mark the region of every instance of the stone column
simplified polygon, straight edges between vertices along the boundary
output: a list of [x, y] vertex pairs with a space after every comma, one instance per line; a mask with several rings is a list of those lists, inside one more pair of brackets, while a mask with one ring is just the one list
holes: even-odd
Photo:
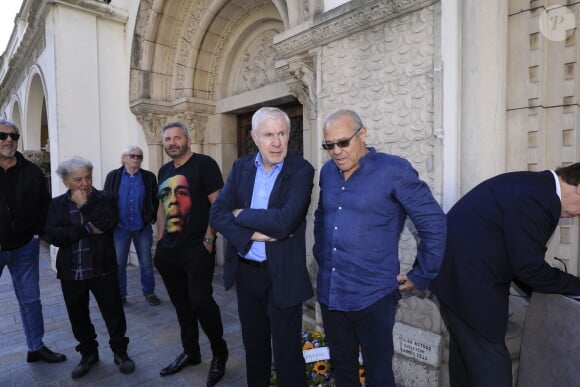
[[506, 155], [506, 86], [507, 42], [507, 15], [508, 3], [503, 0], [480, 1], [476, 0], [463, 0], [461, 12], [461, 50], [462, 54], [461, 73], [461, 86], [460, 185], [461, 196], [481, 181], [505, 171]]

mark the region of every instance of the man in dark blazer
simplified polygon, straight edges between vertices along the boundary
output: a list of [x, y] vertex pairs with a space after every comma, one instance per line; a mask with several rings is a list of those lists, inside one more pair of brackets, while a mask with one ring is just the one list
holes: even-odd
[[287, 154], [287, 150], [290, 131], [290, 122], [287, 114], [276, 108], [265, 107], [258, 110], [252, 118], [252, 138], [260, 152], [256, 154], [242, 157], [235, 162], [226, 183], [210, 210], [210, 224], [228, 240], [224, 271], [224, 279], [227, 290], [236, 282], [238, 307], [246, 356], [247, 381], [250, 387], [269, 386], [272, 348], [280, 387], [305, 386], [305, 365], [301, 349], [302, 303], [314, 295], [306, 267], [305, 252], [305, 219], [311, 198], [314, 170], [312, 166], [301, 157]]
[[509, 288], [512, 280], [536, 291], [548, 293], [580, 294], [580, 279], [548, 265], [544, 259], [547, 243], [558, 224], [559, 218], [569, 218], [580, 214], [580, 162], [554, 171], [532, 172], [515, 172], [499, 175], [480, 184], [464, 196], [447, 214], [448, 233], [445, 254], [439, 274], [430, 287], [440, 300], [442, 314], [450, 332], [450, 345], [449, 366], [452, 386], [491, 386], [496, 387], [512, 385], [511, 360], [504, 341], [507, 328]]

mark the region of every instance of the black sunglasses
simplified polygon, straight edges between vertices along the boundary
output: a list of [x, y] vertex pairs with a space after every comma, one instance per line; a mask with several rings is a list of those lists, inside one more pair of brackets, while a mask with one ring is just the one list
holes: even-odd
[[0, 132], [0, 140], [4, 141], [5, 140], [10, 136], [13, 141], [17, 141], [20, 137], [20, 135], [16, 133], [10, 133]]
[[137, 159], [141, 160], [143, 159], [143, 155], [133, 154], [128, 154], [127, 156], [131, 158], [132, 159]]
[[336, 144], [339, 148], [344, 148], [349, 146], [351, 138], [352, 139], [359, 132], [362, 127], [357, 129], [351, 137], [347, 139], [337, 141], [333, 143], [323, 142], [321, 147], [325, 150], [333, 150]]

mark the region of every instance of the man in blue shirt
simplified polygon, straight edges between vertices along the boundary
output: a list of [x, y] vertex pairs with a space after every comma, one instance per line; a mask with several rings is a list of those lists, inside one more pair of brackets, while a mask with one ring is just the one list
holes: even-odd
[[141, 275], [142, 293], [148, 303], [153, 306], [160, 304], [160, 299], [154, 294], [155, 283], [151, 250], [152, 244], [152, 224], [156, 222], [158, 205], [157, 182], [155, 175], [151, 172], [141, 168], [144, 153], [138, 146], [129, 146], [122, 153], [121, 159], [123, 166], [108, 173], [103, 189], [113, 194], [117, 201], [119, 212], [119, 222], [114, 232], [115, 245], [117, 260], [119, 266], [118, 273], [119, 286], [123, 303], [126, 303], [127, 291], [126, 269], [130, 245], [133, 241], [137, 253]]
[[270, 381], [272, 348], [279, 387], [306, 386], [306, 370], [301, 345], [302, 303], [314, 295], [306, 267], [305, 240], [306, 215], [310, 203], [313, 184], [314, 169], [305, 159], [295, 155], [287, 154], [290, 131], [290, 122], [287, 114], [277, 108], [264, 107], [258, 110], [252, 117], [252, 138], [259, 149], [258, 153], [242, 157], [236, 161], [226, 183], [210, 209], [210, 224], [228, 240], [224, 272], [225, 289], [231, 288], [235, 280], [246, 361], [247, 384], [251, 387], [268, 386]]
[[[317, 287], [325, 331], [335, 372], [335, 378], [338, 386], [354, 386], [359, 384], [358, 369], [359, 345], [364, 359], [366, 379], [371, 386], [396, 386], [391, 362], [394, 352], [392, 334], [396, 309], [401, 291], [416, 287], [425, 290], [437, 274], [444, 250], [446, 233], [445, 216], [426, 183], [421, 180], [409, 162], [399, 157], [378, 152], [365, 144], [367, 131], [357, 113], [347, 110], [340, 110], [328, 117], [324, 126], [323, 149], [327, 150], [331, 159], [323, 165], [320, 174], [320, 195], [315, 217], [315, 243], [313, 251], [319, 266]], [[399, 273], [398, 241], [407, 216], [413, 221], [420, 238], [417, 250], [417, 265], [407, 275]]]

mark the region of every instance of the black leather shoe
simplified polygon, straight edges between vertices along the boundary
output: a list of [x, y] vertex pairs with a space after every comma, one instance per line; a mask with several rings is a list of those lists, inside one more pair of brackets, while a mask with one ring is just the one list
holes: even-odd
[[206, 387], [212, 387], [217, 384], [220, 379], [224, 376], [225, 372], [225, 367], [228, 357], [228, 353], [226, 352], [225, 356], [214, 356], [211, 362], [210, 368], [207, 380]]
[[99, 356], [97, 352], [95, 352], [84, 356], [83, 356], [81, 360], [77, 366], [75, 366], [71, 374], [71, 378], [75, 379], [79, 378], [87, 374], [94, 364], [95, 365], [99, 360]]
[[185, 366], [190, 365], [196, 365], [201, 363], [201, 357], [194, 358], [187, 354], [183, 353], [177, 357], [175, 361], [168, 366], [164, 368], [160, 371], [160, 375], [163, 376], [174, 374], [182, 370]]
[[52, 351], [45, 346], [35, 351], [28, 352], [27, 357], [27, 362], [31, 362], [44, 361], [50, 363], [62, 362], [67, 359], [64, 354], [56, 353]]
[[125, 374], [129, 374], [134, 372], [135, 368], [135, 364], [134, 363], [129, 357], [125, 351], [124, 353], [114, 354], [114, 361], [115, 363], [118, 367], [121, 373]]

